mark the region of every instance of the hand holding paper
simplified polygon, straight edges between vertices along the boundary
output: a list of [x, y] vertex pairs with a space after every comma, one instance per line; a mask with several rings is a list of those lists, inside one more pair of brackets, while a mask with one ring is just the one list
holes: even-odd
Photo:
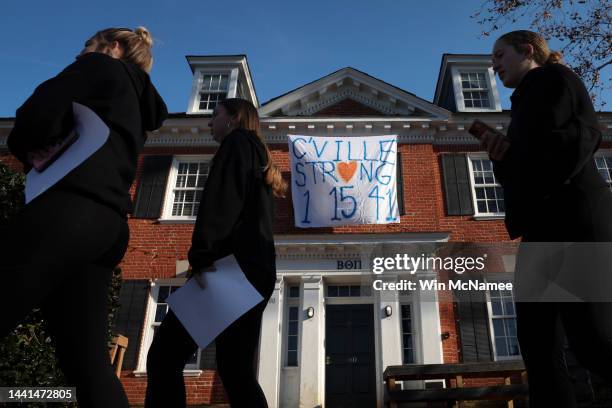
[[201, 288], [195, 279], [189, 279], [185, 285], [170, 295], [166, 301], [174, 313], [197, 344], [203, 348], [209, 344], [227, 327], [241, 316], [264, 299], [247, 279], [237, 262], [234, 256], [228, 256], [216, 262], [214, 266], [216, 271], [212, 273], [205, 273], [206, 277], [205, 287]]

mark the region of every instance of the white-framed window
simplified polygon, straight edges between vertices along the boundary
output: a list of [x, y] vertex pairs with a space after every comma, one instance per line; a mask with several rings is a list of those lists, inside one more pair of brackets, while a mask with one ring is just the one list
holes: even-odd
[[298, 367], [299, 341], [300, 306], [300, 286], [296, 284], [287, 286], [287, 293], [285, 321], [286, 322], [285, 327], [285, 367]]
[[[489, 318], [490, 330], [495, 359], [499, 360], [520, 358], [520, 353], [517, 335], [516, 315], [514, 295], [512, 290], [491, 290], [487, 292], [487, 303]], [[509, 282], [502, 280], [495, 280], [496, 282]]]
[[363, 286], [359, 285], [327, 285], [327, 297], [355, 297], [370, 296], [371, 294], [370, 286], [366, 285]]
[[166, 193], [164, 203], [164, 209], [162, 213], [162, 219], [173, 220], [195, 220], [197, 216], [202, 193], [209, 173], [211, 163], [212, 155], [204, 156], [175, 156], [170, 171], [166, 188]]
[[201, 82], [198, 98], [197, 106], [200, 111], [211, 111], [214, 109], [218, 102], [227, 98], [229, 87], [229, 79], [230, 75], [229, 72], [223, 73], [209, 73], [203, 72]]
[[414, 344], [414, 328], [415, 328], [411, 304], [407, 303], [400, 304], [401, 316], [402, 350], [402, 358], [403, 364], [412, 364], [416, 363], [416, 356]]
[[612, 189], [612, 151], [603, 151], [605, 152], [600, 152], [595, 155], [595, 160], [597, 168], [603, 179], [605, 179]]
[[483, 71], [479, 72], [460, 72], [461, 89], [465, 108], [487, 109], [491, 108], [491, 102], [489, 92], [489, 81], [487, 73]]
[[[139, 355], [138, 372], [142, 373], [146, 372], [146, 363], [147, 355], [157, 329], [168, 312], [169, 307], [166, 301], [168, 295], [172, 293], [183, 285], [186, 280], [177, 278], [157, 282], [151, 287], [145, 320], [142, 346]], [[199, 348], [191, 357], [183, 370], [188, 374], [193, 373], [199, 374], [200, 372], [202, 349]]]
[[487, 157], [483, 155], [468, 155], [468, 163], [470, 172], [472, 192], [474, 208], [476, 216], [503, 216], [505, 212], [505, 205], [503, 189], [495, 177], [491, 160]]

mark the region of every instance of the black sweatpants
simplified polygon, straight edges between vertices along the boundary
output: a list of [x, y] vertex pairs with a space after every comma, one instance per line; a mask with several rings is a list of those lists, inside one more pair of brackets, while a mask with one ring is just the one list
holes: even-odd
[[[263, 312], [267, 304], [267, 299], [265, 299], [238, 319], [222, 332], [215, 340], [217, 369], [226, 391], [232, 408], [268, 408], [266, 398], [256, 378], [255, 362]], [[148, 353], [147, 362], [147, 374], [148, 378], [145, 408], [177, 408], [186, 407], [186, 398], [183, 371], [185, 364], [198, 348], [196, 344], [172, 311], [169, 311], [157, 331]]]
[[609, 367], [612, 360], [612, 303], [554, 303], [516, 302], [517, 322], [517, 333], [522, 355], [528, 372], [530, 408], [546, 408], [550, 407], [561, 408], [577, 406], [565, 359], [563, 333], [566, 335], [570, 348], [581, 365], [604, 379], [608, 384], [612, 385], [612, 372]]
[[88, 198], [69, 192], [52, 190], [44, 193], [26, 206], [3, 232], [2, 244], [0, 248], [0, 274], [5, 290], [0, 300], [0, 338], [9, 334], [14, 328], [33, 308], [41, 307], [56, 346], [56, 355], [67, 382], [66, 386], [75, 386], [79, 407], [109, 407], [128, 408], [128, 402], [122, 387], [110, 364], [107, 341], [108, 292], [113, 269], [121, 260], [127, 247], [129, 233], [126, 220], [113, 210]]

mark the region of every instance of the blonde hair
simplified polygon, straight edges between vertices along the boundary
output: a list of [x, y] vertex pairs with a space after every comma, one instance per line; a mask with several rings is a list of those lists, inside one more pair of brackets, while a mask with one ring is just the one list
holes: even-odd
[[259, 117], [257, 110], [252, 103], [246, 100], [237, 98], [230, 98], [219, 102], [233, 119], [236, 128], [241, 128], [254, 132], [264, 146], [267, 158], [267, 163], [263, 170], [266, 184], [271, 185], [274, 197], [285, 197], [288, 186], [286, 181], [282, 177], [281, 172], [274, 162], [270, 151], [261, 134]]
[[122, 46], [124, 52], [121, 59], [131, 63], [139, 67], [145, 71], [150, 72], [153, 63], [153, 59], [151, 49], [153, 44], [153, 40], [149, 31], [144, 27], [139, 27], [134, 30], [127, 28], [109, 28], [98, 31], [95, 35], [91, 37], [89, 41], [94, 41], [97, 45], [97, 50], [102, 50], [109, 44], [116, 41]]
[[515, 31], [509, 32], [499, 37], [497, 41], [502, 41], [508, 45], [512, 45], [515, 49], [519, 53], [524, 51], [524, 46], [528, 44], [533, 47], [533, 58], [536, 63], [542, 66], [557, 63], [562, 63], [562, 53], [557, 51], [553, 51], [549, 49], [547, 42], [540, 34], [526, 30], [517, 30]]

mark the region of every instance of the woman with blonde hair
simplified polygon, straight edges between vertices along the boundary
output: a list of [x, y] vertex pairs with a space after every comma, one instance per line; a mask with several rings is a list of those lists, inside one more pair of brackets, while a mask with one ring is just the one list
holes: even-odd
[[[276, 280], [275, 253], [273, 237], [274, 197], [284, 197], [287, 187], [262, 137], [256, 108], [248, 101], [240, 99], [226, 99], [217, 104], [209, 124], [213, 136], [220, 146], [213, 159], [213, 163], [202, 196], [188, 258], [196, 279], [204, 286], [206, 273], [215, 273], [211, 268], [213, 262], [230, 254], [234, 255], [246, 276], [264, 299], [223, 331], [215, 340], [217, 368], [232, 407], [267, 408], [266, 399], [257, 381], [254, 364], [260, 334], [262, 314], [272, 294]], [[161, 407], [186, 407], [183, 367], [197, 349], [196, 344], [171, 310], [157, 331], [148, 354], [147, 363], [148, 384], [145, 404], [146, 408]]]
[[55, 77], [42, 83], [17, 111], [13, 128], [7, 140], [9, 151], [21, 161], [27, 172], [33, 165], [48, 162], [56, 147], [74, 128], [73, 102], [86, 106], [100, 118], [109, 129], [108, 138], [103, 146], [51, 187], [28, 203], [7, 227], [9, 239], [0, 244], [0, 271], [6, 290], [0, 301], [3, 312], [0, 327], [0, 336], [6, 336], [33, 308], [40, 307], [56, 346], [56, 354], [68, 386], [75, 386], [79, 407], [129, 407], [126, 395], [109, 361], [107, 345], [108, 292], [113, 269], [123, 258], [129, 238], [127, 215], [131, 203], [129, 190], [135, 176], [137, 157], [144, 147], [146, 132], [159, 128], [167, 115], [166, 106], [150, 80], [152, 37], [145, 28], [140, 27], [133, 31], [125, 28], [111, 28], [99, 31], [85, 43], [85, 47], [75, 61]]
[[[609, 256], [596, 260], [584, 255], [600, 248], [600, 243], [612, 241], [612, 193], [596, 167], [594, 156], [602, 137], [590, 96], [580, 78], [568, 67], [562, 63], [561, 54], [550, 50], [544, 38], [532, 31], [520, 30], [502, 35], [495, 43], [493, 50], [493, 68], [506, 87], [515, 89], [512, 95], [511, 119], [505, 140], [491, 134], [485, 135], [483, 143], [493, 160], [495, 175], [503, 187], [506, 211], [505, 223], [511, 239], [523, 237], [517, 258], [516, 277], [516, 307], [518, 340], [528, 373], [531, 407], [576, 407], [576, 401], [564, 358], [564, 331], [570, 347], [580, 363], [612, 384], [612, 375], [608, 367], [612, 357], [611, 286], [605, 299], [594, 299], [598, 286], [607, 285], [609, 268], [602, 275], [594, 272], [609, 263]], [[589, 280], [580, 300], [569, 295], [576, 285], [565, 285], [565, 292], [556, 292], [564, 266], [577, 256], [584, 261], [579, 270], [565, 269], [573, 281]], [[567, 242], [580, 250], [570, 252]]]

